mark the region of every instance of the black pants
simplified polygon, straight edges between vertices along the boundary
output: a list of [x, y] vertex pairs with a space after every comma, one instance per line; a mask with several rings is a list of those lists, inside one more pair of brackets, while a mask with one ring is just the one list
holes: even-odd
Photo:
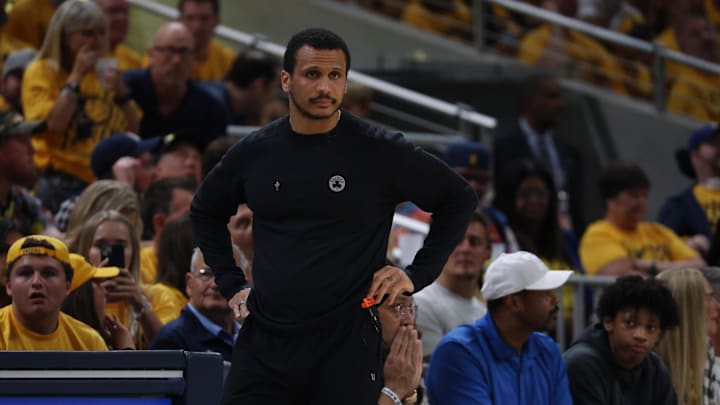
[[266, 404], [270, 405], [377, 404], [382, 384], [382, 363], [380, 347], [381, 336], [372, 323], [368, 312], [359, 308], [353, 314], [334, 325], [299, 335], [285, 335], [280, 332], [270, 330], [253, 321], [252, 315], [245, 320], [233, 352], [231, 369], [225, 382], [224, 405], [247, 405]]

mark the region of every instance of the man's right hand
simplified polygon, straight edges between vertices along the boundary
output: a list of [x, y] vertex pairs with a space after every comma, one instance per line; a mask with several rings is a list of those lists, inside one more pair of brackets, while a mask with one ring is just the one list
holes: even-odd
[[242, 324], [247, 317], [250, 313], [247, 304], [247, 300], [251, 290], [251, 288], [244, 288], [234, 295], [228, 302], [229, 307], [232, 309], [235, 319]]
[[418, 336], [418, 332], [414, 328], [406, 326], [402, 326], [393, 339], [390, 350], [384, 365], [384, 371], [385, 385], [403, 399], [411, 395], [415, 389], [419, 386], [423, 369], [422, 357], [423, 357], [422, 343]]

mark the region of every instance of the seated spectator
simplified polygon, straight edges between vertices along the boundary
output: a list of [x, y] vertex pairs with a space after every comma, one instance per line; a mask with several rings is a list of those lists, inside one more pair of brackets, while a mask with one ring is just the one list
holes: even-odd
[[[683, 64], [677, 64], [672, 72], [668, 69], [668, 75], [672, 80], [672, 87], [668, 96], [667, 103], [668, 110], [689, 116], [703, 122], [720, 121], [720, 107], [718, 107], [718, 88], [720, 88], [720, 75], [699, 69]], [[716, 64], [720, 62], [720, 50], [717, 35], [712, 26], [705, 16], [701, 14], [692, 14], [684, 17], [677, 28], [677, 38], [680, 49], [684, 53]]]
[[677, 403], [677, 397], [672, 385], [667, 368], [660, 357], [652, 351], [665, 332], [678, 326], [679, 320], [677, 306], [669, 290], [660, 282], [653, 278], [644, 279], [639, 276], [626, 276], [605, 288], [598, 304], [598, 316], [601, 321], [588, 328], [570, 347], [564, 354], [568, 369], [570, 391], [576, 404], [597, 404], [672, 405]]
[[6, 258], [9, 247], [17, 240], [23, 236], [18, 230], [14, 222], [3, 219], [0, 219], [0, 308], [5, 306], [11, 303], [11, 300], [7, 293], [5, 286], [5, 282], [7, 278], [6, 271]]
[[600, 192], [605, 204], [605, 218], [595, 222], [588, 227], [580, 242], [580, 257], [585, 272], [590, 275], [604, 275], [623, 276], [635, 272], [647, 275], [678, 268], [689, 267], [701, 267], [705, 264], [699, 254], [686, 245], [674, 232], [659, 223], [644, 221], [647, 209], [650, 182], [643, 170], [634, 163], [622, 162], [614, 162], [606, 168], [599, 181]]
[[128, 4], [126, 0], [94, 0], [97, 5], [101, 8], [108, 21], [108, 27], [109, 31], [108, 36], [110, 53], [117, 62], [117, 69], [122, 72], [132, 69], [137, 69], [142, 67], [142, 59], [137, 53], [122, 43], [127, 36], [129, 25], [129, 15]]
[[[148, 343], [162, 326], [155, 312], [146, 296], [140, 279], [139, 256], [139, 242], [138, 235], [130, 221], [122, 214], [116, 211], [111, 210], [97, 212], [86, 220], [81, 229], [75, 242], [69, 246], [71, 250], [84, 256], [92, 265], [99, 266], [108, 257], [107, 263], [121, 268], [119, 276], [101, 282], [107, 299], [106, 313], [112, 317], [116, 315], [120, 323], [127, 326], [136, 348], [146, 348]], [[116, 258], [108, 254], [108, 250], [112, 249], [114, 245], [122, 246], [122, 252], [121, 257]]]
[[222, 100], [229, 114], [229, 123], [233, 125], [251, 125], [256, 126], [261, 125], [261, 114], [266, 104], [273, 99], [279, 88], [279, 63], [266, 53], [253, 49], [249, 49], [239, 53], [235, 58], [230, 69], [221, 81], [203, 83], [218, 99]]
[[[58, 7], [65, 0], [15, 0], [9, 13], [6, 15], [7, 21], [4, 25], [2, 33], [3, 37], [9, 37], [16, 41], [36, 49], [41, 47], [48, 31], [50, 22]], [[3, 7], [3, 15], [5, 8]]]
[[[655, 42], [660, 44], [671, 50], [680, 51], [679, 42], [677, 37], [678, 27], [687, 16], [693, 14], [705, 15], [705, 0], [683, 0], [667, 2], [665, 5], [666, 10], [665, 14], [668, 20], [667, 24], [661, 33], [655, 38]], [[672, 69], [668, 69], [667, 73], [670, 74]]]
[[476, 142], [465, 142], [454, 144], [449, 146], [444, 155], [444, 160], [448, 165], [465, 178], [474, 190], [479, 200], [479, 205], [476, 211], [480, 212], [489, 220], [487, 224], [490, 235], [490, 241], [492, 248], [492, 257], [496, 257], [503, 252], [508, 253], [517, 250], [517, 243], [514, 235], [508, 224], [506, 216], [496, 208], [486, 203], [491, 180], [489, 169], [490, 154], [486, 146]]
[[496, 189], [494, 206], [507, 216], [509, 225], [518, 242], [519, 249], [531, 252], [541, 258], [549, 267], [580, 270], [580, 260], [578, 254], [578, 240], [569, 225], [560, 227], [558, 194], [551, 176], [544, 167], [530, 160], [516, 160], [506, 165], [500, 175]]
[[289, 114], [288, 102], [285, 96], [276, 94], [264, 107], [262, 112], [259, 125], [264, 126]]
[[0, 88], [2, 95], [0, 98], [0, 111], [8, 110], [23, 114], [21, 95], [22, 82], [24, 73], [27, 67], [37, 54], [36, 50], [29, 48], [19, 49], [8, 54], [2, 66], [2, 84]]
[[217, 137], [225, 135], [227, 123], [227, 112], [221, 102], [195, 81], [190, 79], [192, 65], [194, 45], [193, 37], [185, 26], [177, 22], [163, 24], [155, 35], [152, 47], [149, 51], [150, 64], [148, 69], [132, 70], [125, 73], [124, 78], [133, 98], [143, 111], [139, 135], [144, 138], [163, 136], [170, 133], [183, 132], [196, 134], [200, 137], [195, 141], [206, 144]]
[[164, 325], [178, 317], [182, 309], [187, 303], [185, 276], [188, 272], [195, 244], [193, 239], [191, 226], [188, 216], [169, 221], [163, 226], [157, 245], [157, 253], [158, 271], [155, 283], [145, 286], [145, 292], [160, 321]]
[[91, 165], [93, 172], [97, 179], [109, 179], [116, 180], [129, 185], [136, 191], [141, 194], [145, 192], [155, 177], [155, 168], [154, 153], [158, 152], [163, 144], [163, 140], [160, 136], [143, 140], [133, 133], [119, 133], [100, 141], [93, 151], [91, 157]]
[[41, 202], [30, 194], [28, 190], [34, 187], [37, 176], [37, 170], [33, 161], [34, 150], [31, 141], [31, 134], [44, 130], [44, 122], [36, 121], [23, 121], [22, 116], [14, 112], [0, 112], [0, 218], [13, 221], [21, 234], [42, 233], [48, 225], [49, 219], [42, 207]]
[[468, 226], [463, 239], [452, 252], [439, 277], [430, 285], [413, 295], [418, 307], [415, 324], [422, 337], [424, 360], [428, 361], [435, 347], [442, 337], [460, 325], [474, 322], [486, 314], [487, 309], [484, 303], [476, 297], [486, 261], [490, 258], [490, 245], [489, 234], [485, 218], [475, 212]]
[[429, 399], [431, 404], [505, 404], [512, 403], [553, 404], [572, 404], [566, 367], [556, 342], [541, 332], [549, 330], [557, 320], [559, 299], [553, 291], [563, 285], [572, 273], [571, 271], [550, 271], [540, 259], [528, 252], [518, 252], [502, 255], [489, 266], [486, 272], [482, 293], [487, 300], [488, 314], [473, 324], [463, 325], [446, 335], [439, 343], [432, 355], [426, 378]]
[[378, 405], [396, 405], [399, 399], [403, 405], [421, 404], [423, 391], [420, 386], [423, 367], [422, 356], [422, 345], [419, 339], [420, 332], [416, 330], [413, 320], [413, 315], [417, 308], [413, 301], [413, 297], [402, 295], [397, 297], [395, 304], [391, 306], [384, 302], [375, 307], [380, 326], [382, 339], [381, 344], [384, 361], [384, 385], [378, 401]]
[[220, 353], [225, 361], [231, 362], [234, 344], [240, 329], [240, 324], [235, 320], [226, 300], [219, 291], [216, 284], [213, 270], [208, 267], [204, 260], [202, 252], [196, 248], [193, 253], [190, 269], [185, 275], [186, 287], [186, 292], [189, 297], [189, 302], [181, 312], [180, 317], [162, 328], [150, 345], [150, 349], [178, 349], [203, 352], [210, 351]]
[[128, 90], [119, 75], [114, 75], [99, 77], [95, 68], [97, 60], [107, 53], [107, 24], [104, 15], [94, 2], [78, 0], [68, 0], [61, 5], [51, 20], [48, 34], [37, 59], [30, 64], [25, 73], [22, 89], [22, 104], [26, 117], [32, 120], [41, 119], [47, 121], [47, 130], [36, 137], [36, 164], [43, 169], [38, 186], [37, 195], [46, 207], [55, 213], [63, 201], [82, 192], [87, 185], [95, 180], [89, 162], [92, 150], [98, 142], [116, 132], [128, 131], [136, 132], [138, 128], [137, 110], [130, 101]]
[[715, 124], [708, 124], [694, 131], [689, 139], [687, 148], [676, 151], [676, 158], [681, 171], [695, 180], [695, 184], [679, 194], [668, 198], [661, 208], [658, 217], [658, 221], [671, 229], [679, 236], [685, 239], [687, 244], [701, 254], [710, 265], [720, 265], [720, 257], [709, 257], [710, 246], [717, 229], [717, 224], [720, 219], [720, 212], [714, 208], [720, 205], [720, 128]]
[[189, 31], [192, 35], [195, 45], [193, 53], [194, 59], [191, 76], [194, 80], [203, 81], [222, 80], [229, 70], [235, 56], [234, 52], [213, 39], [215, 29], [220, 21], [220, 0], [180, 0], [178, 4], [179, 20]]
[[187, 215], [197, 184], [189, 177], [176, 177], [158, 180], [152, 184], [143, 197], [142, 206], [142, 218], [143, 226], [142, 240], [152, 240], [152, 245], [143, 247], [140, 253], [140, 260], [142, 271], [142, 281], [146, 284], [156, 283], [158, 263], [157, 252], [159, 239], [163, 228], [167, 222], [182, 218]]
[[443, 1], [431, 0], [410, 0], [407, 5], [403, 8], [401, 19], [406, 24], [425, 30], [449, 36], [457, 39], [466, 40], [472, 40], [472, 12], [469, 4], [463, 0], [447, 0]]
[[714, 355], [708, 336], [717, 332], [718, 322], [718, 304], [713, 295], [713, 290], [700, 271], [692, 268], [682, 268], [661, 273], [657, 278], [664, 282], [671, 292], [677, 304], [681, 321], [678, 328], [666, 332], [657, 346], [656, 352], [662, 357], [670, 372], [672, 383], [678, 397], [678, 403], [683, 404], [700, 403], [704, 404], [715, 403], [715, 395], [710, 387], [717, 386], [717, 377], [713, 372]]
[[159, 180], [176, 177], [190, 177], [199, 184], [202, 179], [202, 164], [203, 144], [197, 141], [198, 137], [193, 134], [180, 134], [170, 134], [163, 137], [163, 144], [155, 155], [156, 162], [155, 167], [155, 179]]
[[12, 297], [12, 304], [0, 309], [0, 350], [80, 350], [103, 351], [108, 349], [102, 337], [89, 326], [61, 312], [61, 305], [69, 291], [73, 274], [67, 247], [59, 240], [51, 237], [39, 235], [33, 235], [17, 240], [10, 248], [7, 255], [6, 288], [8, 295]]
[[[560, 70], [566, 75], [575, 76], [599, 86], [610, 88], [621, 94], [625, 94], [626, 90], [622, 82], [622, 73], [615, 59], [599, 42], [584, 34], [550, 23], [546, 23], [526, 34], [522, 40], [518, 55], [519, 59], [527, 64], [538, 65]], [[571, 18], [575, 17], [577, 6], [576, 0], [550, 0], [543, 3], [544, 8]]]
[[[135, 191], [126, 184], [112, 180], [99, 180], [89, 186], [77, 199], [68, 215], [68, 219], [64, 220], [66, 224], [66, 241], [70, 247], [77, 242], [78, 236], [87, 219], [99, 211], [114, 210], [119, 212], [128, 218], [139, 235], [142, 230], [142, 222], [140, 218], [140, 202]], [[60, 222], [59, 214], [55, 221]]]
[[63, 302], [62, 311], [96, 330], [103, 338], [110, 349], [118, 350], [135, 349], [132, 338], [126, 326], [121, 323], [116, 315], [110, 316], [105, 313], [105, 307], [106, 299], [104, 290], [100, 283], [105, 279], [119, 276], [120, 269], [116, 267], [107, 267], [97, 268], [88, 263], [84, 257], [71, 253], [70, 258], [74, 271], [73, 280], [70, 287], [70, 292]]

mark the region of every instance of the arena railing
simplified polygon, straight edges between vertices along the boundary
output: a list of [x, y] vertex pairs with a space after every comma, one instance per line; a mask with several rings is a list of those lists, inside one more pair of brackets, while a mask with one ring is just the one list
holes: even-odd
[[[414, 107], [423, 108], [448, 117], [454, 119], [457, 124], [456, 134], [461, 134], [468, 138], [477, 138], [476, 129], [482, 136], [493, 130], [497, 124], [495, 118], [472, 110], [470, 106], [463, 104], [453, 104], [391, 83], [351, 69], [347, 79], [363, 85], [377, 92], [402, 101]], [[216, 36], [232, 43], [239, 44], [254, 48], [267, 53], [276, 57], [282, 57], [285, 47], [274, 43], [260, 34], [249, 34], [221, 24], [216, 30]], [[164, 18], [171, 19], [176, 19], [178, 15], [177, 9], [149, 0], [128, 0], [129, 4]], [[447, 144], [452, 141], [446, 139], [435, 139], [435, 141]], [[416, 139], [425, 139], [422, 135]]]

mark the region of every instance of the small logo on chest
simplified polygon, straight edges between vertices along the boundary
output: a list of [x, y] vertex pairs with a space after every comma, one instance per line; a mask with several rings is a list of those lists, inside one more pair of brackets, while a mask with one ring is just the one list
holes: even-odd
[[346, 186], [346, 182], [344, 178], [342, 176], [338, 175], [334, 175], [329, 179], [329, 183], [328, 184], [330, 189], [334, 192], [340, 192], [344, 190]]

